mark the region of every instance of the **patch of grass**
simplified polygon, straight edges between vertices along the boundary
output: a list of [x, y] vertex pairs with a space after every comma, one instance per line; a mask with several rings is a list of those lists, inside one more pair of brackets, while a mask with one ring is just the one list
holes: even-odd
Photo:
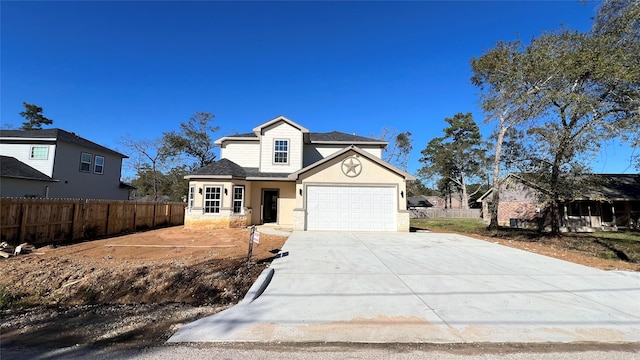
[[446, 231], [491, 237], [523, 242], [535, 242], [555, 246], [562, 249], [575, 251], [604, 259], [619, 260], [632, 263], [640, 263], [640, 232], [605, 232], [583, 233], [564, 233], [560, 236], [552, 236], [547, 233], [540, 233], [535, 230], [502, 227], [495, 231], [489, 231], [486, 224], [478, 219], [463, 219], [430, 218], [426, 219], [411, 219], [411, 226], [436, 231]]
[[595, 232], [593, 233], [572, 233], [566, 234], [566, 238], [574, 240], [570, 242], [580, 249], [589, 249], [595, 256], [625, 261], [635, 263], [640, 263], [640, 233], [636, 232]]
[[4, 286], [0, 286], [0, 310], [5, 310], [16, 309], [28, 306], [28, 304], [22, 301], [22, 297], [11, 292]]
[[413, 227], [434, 230], [460, 232], [470, 234], [480, 234], [485, 235], [486, 231], [486, 226], [480, 219], [468, 219], [446, 218], [426, 218], [422, 219], [411, 219], [411, 226]]

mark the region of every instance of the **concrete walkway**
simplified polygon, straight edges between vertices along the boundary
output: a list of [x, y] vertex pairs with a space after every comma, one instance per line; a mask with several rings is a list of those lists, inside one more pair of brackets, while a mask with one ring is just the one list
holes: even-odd
[[[293, 232], [283, 248], [289, 255], [275, 261], [261, 276], [243, 301], [231, 309], [186, 325], [170, 338], [168, 342], [220, 342], [237, 341], [260, 342], [418, 342], [441, 343], [494, 342], [640, 342], [640, 276], [636, 273], [603, 271], [455, 234], [403, 233]], [[259, 293], [271, 276], [264, 292]]]

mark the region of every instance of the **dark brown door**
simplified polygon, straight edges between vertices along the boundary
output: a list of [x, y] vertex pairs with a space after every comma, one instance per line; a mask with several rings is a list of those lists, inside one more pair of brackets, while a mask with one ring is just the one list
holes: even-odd
[[263, 223], [270, 223], [277, 222], [277, 208], [278, 190], [263, 190]]

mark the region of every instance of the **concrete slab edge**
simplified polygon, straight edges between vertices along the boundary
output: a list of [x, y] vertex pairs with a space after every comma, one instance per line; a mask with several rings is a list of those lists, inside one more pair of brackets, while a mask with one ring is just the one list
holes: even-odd
[[258, 297], [265, 290], [275, 273], [275, 271], [272, 267], [268, 267], [262, 271], [256, 280], [252, 285], [242, 300], [235, 306], [242, 305], [248, 305]]

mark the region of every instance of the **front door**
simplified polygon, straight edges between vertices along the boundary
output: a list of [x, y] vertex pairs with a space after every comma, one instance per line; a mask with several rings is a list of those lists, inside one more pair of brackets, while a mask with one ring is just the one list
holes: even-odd
[[277, 222], [277, 210], [278, 190], [263, 190], [263, 223], [272, 223]]

